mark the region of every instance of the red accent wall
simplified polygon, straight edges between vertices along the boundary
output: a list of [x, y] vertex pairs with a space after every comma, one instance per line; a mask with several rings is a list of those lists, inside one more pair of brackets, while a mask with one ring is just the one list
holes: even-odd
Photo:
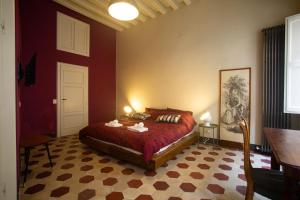
[[[88, 66], [89, 70], [89, 123], [101, 121], [106, 121], [115, 118], [116, 106], [116, 71], [115, 67], [116, 53], [116, 32], [112, 29], [83, 16], [64, 7], [50, 0], [28, 0], [24, 1], [20, 0], [22, 40], [22, 60], [23, 66], [28, 63], [33, 54], [37, 53], [36, 74], [36, 84], [28, 88], [22, 84], [21, 89], [21, 97], [22, 101], [21, 114], [21, 136], [25, 135], [39, 133], [56, 132], [56, 105], [52, 105], [52, 100], [56, 98], [56, 72], [57, 62], [63, 62], [80, 65]], [[61, 12], [90, 24], [90, 57], [82, 56], [56, 50], [56, 14], [57, 10]]]

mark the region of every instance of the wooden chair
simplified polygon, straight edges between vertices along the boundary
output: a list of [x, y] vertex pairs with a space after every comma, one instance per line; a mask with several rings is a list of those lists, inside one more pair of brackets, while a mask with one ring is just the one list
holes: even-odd
[[247, 185], [246, 194], [245, 200], [252, 200], [255, 192], [266, 197], [274, 200], [278, 200], [283, 199], [285, 186], [284, 185], [284, 177], [282, 172], [275, 170], [271, 170], [259, 168], [252, 168], [250, 157], [250, 135], [249, 128], [247, 122], [243, 119], [239, 124], [241, 129], [243, 133], [244, 145], [243, 143], [244, 159], [244, 166], [245, 176], [247, 181]]

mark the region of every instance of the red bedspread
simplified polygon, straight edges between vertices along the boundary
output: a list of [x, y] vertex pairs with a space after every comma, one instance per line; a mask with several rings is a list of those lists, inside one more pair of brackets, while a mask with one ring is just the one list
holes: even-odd
[[102, 122], [87, 126], [80, 131], [80, 137], [88, 136], [104, 141], [112, 143], [135, 150], [142, 153], [146, 162], [151, 161], [153, 154], [157, 152], [162, 148], [174, 142], [191, 132], [196, 123], [191, 115], [189, 116], [182, 116], [182, 120], [178, 124], [168, 123], [158, 123], [151, 119], [142, 121], [149, 130], [145, 132], [141, 133], [131, 131], [127, 130], [127, 126], [133, 125], [133, 124], [139, 122], [135, 120], [123, 120], [119, 121], [124, 125], [122, 127], [114, 128], [105, 126]]

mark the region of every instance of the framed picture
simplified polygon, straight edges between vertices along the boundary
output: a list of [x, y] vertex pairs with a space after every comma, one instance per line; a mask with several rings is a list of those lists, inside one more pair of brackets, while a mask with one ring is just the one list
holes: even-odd
[[220, 94], [219, 117], [219, 121], [220, 125], [219, 129], [220, 133], [220, 139], [223, 140], [241, 143], [243, 143], [243, 137], [242, 132], [239, 126], [239, 123], [243, 117], [248, 123], [250, 128], [250, 111], [251, 89], [251, 68], [240, 68], [232, 69], [220, 70]]

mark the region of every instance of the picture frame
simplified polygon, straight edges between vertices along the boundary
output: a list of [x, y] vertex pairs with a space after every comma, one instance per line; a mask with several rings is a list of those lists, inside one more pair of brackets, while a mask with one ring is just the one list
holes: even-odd
[[220, 97], [219, 106], [219, 124], [220, 122], [219, 131], [219, 136], [221, 141], [228, 141], [236, 143], [243, 143], [243, 136], [242, 131], [239, 126], [239, 123], [243, 117], [248, 123], [250, 130], [251, 106], [251, 67], [246, 67], [242, 68], [238, 68], [219, 70], [219, 99]]

